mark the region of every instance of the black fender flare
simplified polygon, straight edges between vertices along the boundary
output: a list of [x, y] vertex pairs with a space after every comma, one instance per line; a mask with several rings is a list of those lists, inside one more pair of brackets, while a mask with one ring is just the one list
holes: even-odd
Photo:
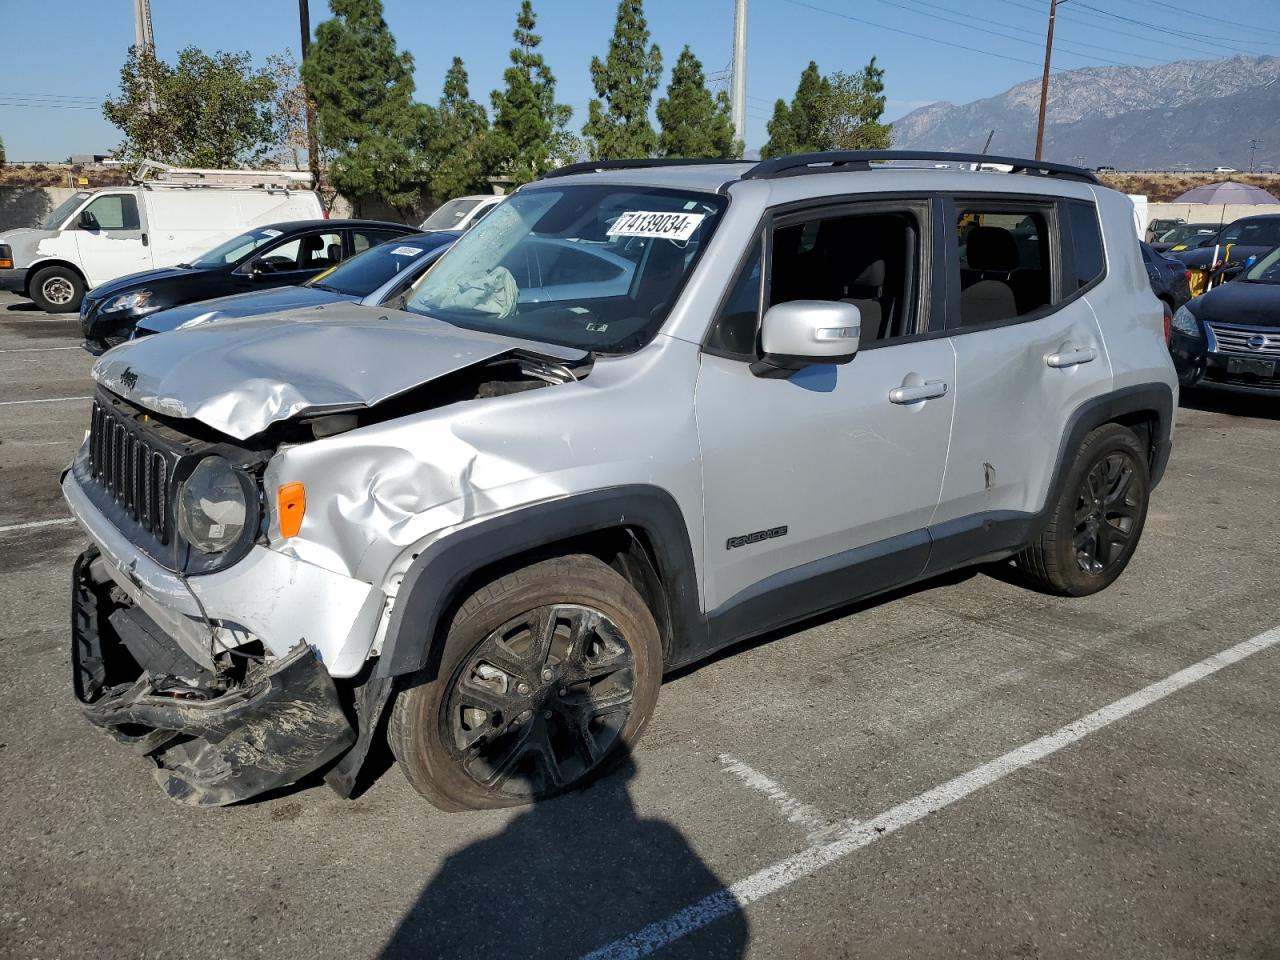
[[1060, 495], [1061, 486], [1078, 450], [1088, 434], [1102, 425], [1136, 414], [1155, 413], [1157, 423], [1151, 437], [1150, 481], [1153, 489], [1162, 479], [1170, 455], [1174, 413], [1174, 391], [1167, 383], [1147, 383], [1129, 386], [1085, 402], [1074, 411], [1068, 422], [1058, 454], [1054, 476], [1045, 506], [1045, 519]]
[[442, 648], [438, 635], [441, 621], [470, 577], [481, 569], [562, 540], [616, 528], [642, 529], [650, 542], [666, 596], [673, 640], [669, 657], [676, 658], [678, 648], [697, 646], [707, 626], [699, 608], [698, 589], [689, 530], [678, 504], [668, 492], [654, 485], [620, 485], [537, 503], [446, 534], [422, 549], [403, 577], [374, 676], [391, 677], [426, 671], [433, 677]]

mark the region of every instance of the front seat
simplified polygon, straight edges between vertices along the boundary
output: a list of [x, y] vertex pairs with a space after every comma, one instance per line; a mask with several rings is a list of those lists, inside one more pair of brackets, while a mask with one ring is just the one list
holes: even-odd
[[961, 312], [962, 324], [966, 326], [1014, 318], [1019, 315], [1017, 301], [1010, 279], [1020, 263], [1016, 241], [1010, 232], [999, 227], [978, 226], [971, 229], [966, 238], [966, 249], [968, 269], [962, 272]]
[[305, 236], [301, 240], [297, 266], [301, 270], [314, 269], [326, 265], [321, 262], [317, 263], [316, 253], [323, 249], [324, 245], [323, 238], [317, 235]]
[[861, 342], [870, 343], [885, 339], [890, 333], [888, 327], [892, 319], [892, 309], [886, 309], [884, 290], [886, 271], [886, 260], [878, 259], [866, 265], [846, 288], [842, 301], [857, 306], [861, 315]]

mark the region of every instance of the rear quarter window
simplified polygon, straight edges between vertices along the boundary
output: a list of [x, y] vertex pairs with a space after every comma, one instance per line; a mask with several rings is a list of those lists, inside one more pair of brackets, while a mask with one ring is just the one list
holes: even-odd
[[[1072, 255], [1071, 261], [1074, 278], [1074, 289], [1087, 287], [1101, 277], [1105, 270], [1105, 259], [1097, 211], [1093, 204], [1078, 202], [1066, 202], [1064, 206], [1070, 234]], [[1066, 277], [1067, 292], [1072, 289], [1072, 277]]]

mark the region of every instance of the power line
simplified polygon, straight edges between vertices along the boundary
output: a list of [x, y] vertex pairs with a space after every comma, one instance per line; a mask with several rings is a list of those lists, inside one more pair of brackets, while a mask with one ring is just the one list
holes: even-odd
[[[966, 21], [936, 14], [926, 14], [936, 19], [993, 36], [1032, 46], [1038, 49], [1042, 47], [1042, 42], [1035, 32], [1005, 25], [1008, 29], [1037, 36], [1037, 40], [1028, 40], [986, 27], [978, 26]], [[1059, 43], [1059, 48], [1071, 55], [1079, 58], [1116, 66], [1124, 66], [1128, 64], [1075, 51]], [[912, 13], [924, 13], [922, 11], [893, 0], [879, 0], [877, 1]], [[931, 3], [926, 3], [922, 0], [917, 0], [921, 5], [938, 9], [946, 9]], [[1114, 50], [1110, 52], [1126, 53], [1126, 51]], [[1157, 59], [1146, 57], [1145, 59]]]
[[[1148, 21], [1139, 20], [1104, 10], [1076, 0], [1076, 7], [1092, 11], [1096, 14], [1140, 26], [1149, 29], [1158, 30], [1169, 35], [1204, 43], [1210, 46], [1217, 46], [1230, 50], [1233, 46], [1242, 47], [1252, 42], [1238, 39], [1199, 32], [1195, 33], [1163, 27], [1155, 27]], [[1233, 52], [1255, 52], [1237, 50]], [[1216, 43], [1212, 41], [1223, 41]]]
[[38, 107], [44, 109], [67, 109], [90, 110], [99, 110], [100, 106], [67, 104], [61, 104], [42, 102], [13, 102], [5, 100], [0, 100], [0, 107]]
[[856, 23], [930, 42], [986, 56], [1039, 67], [1040, 63], [1028, 59], [1001, 54], [967, 45], [940, 39], [921, 34], [817, 6], [802, 0], [784, 0], [788, 3]]
[[[1136, 0], [1149, 6], [1168, 12], [1173, 9], [1179, 14], [1204, 20], [1220, 26], [1224, 23], [1220, 16], [1214, 16], [1174, 6], [1166, 0]], [[1251, 31], [1274, 34], [1280, 37], [1280, 30], [1274, 30], [1250, 24], [1249, 27]], [[1280, 41], [1264, 41], [1269, 44], [1280, 43]]]
[[7, 91], [2, 95], [34, 99], [44, 99], [74, 101], [101, 103], [105, 97], [98, 97], [71, 95], [50, 94], [44, 93], [26, 93]]

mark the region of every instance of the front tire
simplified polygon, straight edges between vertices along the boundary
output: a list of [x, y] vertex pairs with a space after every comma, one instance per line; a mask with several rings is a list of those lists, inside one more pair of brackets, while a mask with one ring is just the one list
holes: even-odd
[[1017, 555], [1016, 564], [1026, 577], [1041, 589], [1067, 596], [1086, 596], [1106, 588], [1120, 576], [1136, 549], [1145, 523], [1150, 493], [1149, 468], [1145, 449], [1137, 436], [1126, 427], [1115, 423], [1101, 426], [1086, 436], [1067, 474], [1049, 522], [1039, 538]]
[[398, 695], [388, 722], [388, 741], [409, 783], [434, 805], [448, 811], [509, 807], [537, 801], [584, 784], [639, 738], [655, 707], [662, 673], [661, 641], [655, 621], [639, 593], [626, 579], [595, 557], [577, 555], [538, 562], [494, 581], [468, 597], [452, 619], [435, 677]]
[[42, 310], [49, 313], [66, 313], [78, 311], [85, 292], [85, 284], [79, 274], [67, 267], [52, 266], [39, 270], [31, 279], [29, 285], [29, 295], [33, 302]]

